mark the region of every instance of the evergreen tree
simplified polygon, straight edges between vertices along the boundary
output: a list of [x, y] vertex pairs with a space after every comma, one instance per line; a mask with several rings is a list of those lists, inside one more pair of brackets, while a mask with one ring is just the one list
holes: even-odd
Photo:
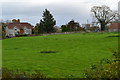
[[39, 31], [38, 29], [39, 33], [45, 33], [43, 32], [47, 33], [51, 33], [55, 31], [54, 26], [56, 23], [56, 22], [53, 17], [51, 13], [50, 14], [50, 10], [49, 12], [46, 8], [44, 12], [43, 10], [43, 17], [42, 15], [43, 19], [41, 20], [40, 21]]

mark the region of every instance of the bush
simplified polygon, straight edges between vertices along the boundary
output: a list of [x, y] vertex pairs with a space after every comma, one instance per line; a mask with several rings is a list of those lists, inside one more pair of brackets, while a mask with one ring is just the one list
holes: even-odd
[[120, 63], [120, 57], [119, 53], [120, 53], [119, 51], [113, 51], [113, 56], [114, 58], [112, 60], [106, 59], [101, 60], [99, 63], [100, 64], [95, 65], [91, 65], [91, 67], [85, 70], [85, 74], [86, 78], [109, 78], [110, 79], [115, 78], [119, 78], [119, 76], [120, 68], [118, 64]]
[[21, 79], [26, 78], [46, 78], [46, 76], [41, 73], [40, 72], [36, 70], [36, 71], [33, 72], [35, 73], [29, 74], [27, 72], [23, 72], [18, 70], [10, 70], [6, 68], [3, 68], [2, 71], [2, 78], [3, 80], [17, 78]]

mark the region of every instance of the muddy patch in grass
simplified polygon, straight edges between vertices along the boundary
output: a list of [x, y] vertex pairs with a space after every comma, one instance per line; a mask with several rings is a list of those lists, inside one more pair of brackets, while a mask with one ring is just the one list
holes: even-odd
[[107, 38], [114, 37], [120, 37], [120, 35], [115, 35], [111, 36], [107, 36]]
[[20, 48], [12, 48], [16, 50]]
[[47, 54], [52, 53], [57, 53], [59, 51], [55, 51], [50, 50], [46, 51], [40, 51], [39, 53]]

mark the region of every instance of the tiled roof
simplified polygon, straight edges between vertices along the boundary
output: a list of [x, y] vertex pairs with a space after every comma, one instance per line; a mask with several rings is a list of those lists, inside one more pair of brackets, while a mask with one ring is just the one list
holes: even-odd
[[8, 23], [7, 26], [9, 29], [14, 29], [12, 28], [16, 27], [20, 29], [24, 29], [22, 28], [26, 27], [29, 29], [32, 29], [33, 27], [31, 24], [27, 23]]

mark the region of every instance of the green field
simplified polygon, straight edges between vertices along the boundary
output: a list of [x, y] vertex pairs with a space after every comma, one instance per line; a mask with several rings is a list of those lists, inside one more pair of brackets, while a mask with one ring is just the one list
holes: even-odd
[[[72, 77], [76, 78], [80, 77], [80, 78], [84, 77], [83, 73], [86, 68], [90, 67], [91, 64], [96, 64], [100, 59], [107, 58], [111, 58], [112, 52], [110, 51], [115, 50], [118, 48], [118, 38], [116, 37], [107, 37], [117, 35], [117, 33], [75, 33], [77, 34], [72, 34], [54, 35], [42, 36], [26, 37], [12, 38], [3, 40], [3, 63], [3, 67], [6, 67], [10, 69], [17, 69], [21, 70], [28, 71], [31, 73], [35, 70], [39, 70], [48, 77], [53, 78], [59, 78]], [[42, 51], [56, 51], [56, 53], [39, 53]]]

